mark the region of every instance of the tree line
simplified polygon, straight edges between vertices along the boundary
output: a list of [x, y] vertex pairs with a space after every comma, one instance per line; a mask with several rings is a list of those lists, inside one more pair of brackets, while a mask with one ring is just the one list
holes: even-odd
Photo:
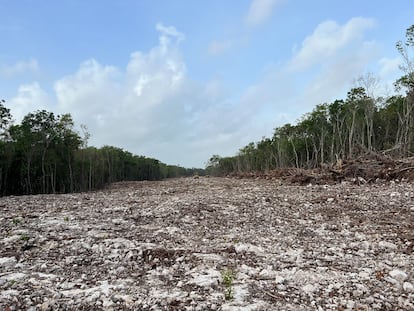
[[87, 142], [90, 136], [85, 127], [83, 127], [83, 138], [74, 128], [74, 123], [70, 114], [56, 115], [45, 110], [40, 110], [27, 114], [19, 124], [13, 124], [10, 110], [5, 105], [5, 100], [0, 100], [0, 195], [13, 195], [47, 193], [60, 193], [86, 191], [98, 189], [111, 182], [124, 181], [154, 180], [198, 174], [202, 175], [204, 171], [200, 169], [189, 169], [178, 166], [165, 164], [156, 159], [135, 155], [120, 148], [109, 146], [98, 148], [87, 146]]
[[379, 81], [370, 73], [357, 79], [357, 86], [352, 88], [347, 94], [346, 98], [318, 105], [309, 113], [303, 116], [295, 125], [287, 124], [275, 129], [272, 138], [263, 137], [261, 141], [249, 144], [241, 149], [235, 156], [229, 157], [212, 156], [208, 162], [206, 170], [208, 174], [219, 175], [257, 171], [266, 171], [283, 167], [312, 168], [318, 167], [326, 163], [332, 163], [339, 160], [353, 158], [362, 154], [377, 152], [399, 157], [412, 156], [414, 151], [414, 60], [410, 57], [414, 47], [414, 24], [406, 30], [406, 40], [398, 42], [396, 47], [402, 57], [402, 77], [395, 82], [396, 94], [386, 97], [376, 97], [374, 93]]

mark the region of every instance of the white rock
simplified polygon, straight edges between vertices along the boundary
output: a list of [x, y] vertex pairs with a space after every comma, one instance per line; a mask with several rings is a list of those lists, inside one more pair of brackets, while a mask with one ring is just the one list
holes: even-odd
[[102, 301], [102, 305], [105, 309], [106, 308], [110, 307], [114, 305], [113, 301], [110, 299], [104, 298]]
[[285, 278], [281, 276], [277, 275], [279, 276], [276, 276], [275, 281], [276, 283], [280, 284], [285, 282]]
[[56, 303], [55, 300], [51, 299], [52, 300], [46, 300], [45, 303], [44, 301], [40, 307], [41, 310], [47, 310]]
[[392, 249], [394, 250], [398, 248], [397, 245], [396, 245], [393, 243], [385, 241], [380, 241], [379, 243], [379, 247], [383, 248]]
[[19, 291], [11, 289], [7, 290], [5, 290], [0, 292], [0, 297], [7, 299], [9, 299], [14, 296], [18, 296], [19, 295]]
[[18, 280], [22, 279], [26, 277], [26, 274], [24, 273], [17, 272], [15, 273], [7, 274], [1, 277], [0, 278], [0, 279], [8, 281], [13, 280]]
[[219, 283], [219, 281], [221, 277], [221, 273], [219, 271], [209, 268], [211, 269], [209, 269], [205, 271], [196, 272], [192, 274], [193, 278], [190, 282], [190, 283], [195, 284], [199, 286], [205, 287], [209, 287]]
[[370, 279], [370, 278], [372, 274], [372, 272], [365, 271], [361, 271], [360, 273], [359, 271], [359, 276], [361, 279], [366, 280]]
[[102, 293], [106, 296], [109, 296], [109, 294], [111, 290], [111, 285], [108, 284], [108, 281], [102, 281], [102, 284], [100, 285], [100, 289]]
[[400, 286], [400, 282], [397, 280], [393, 278], [389, 277], [384, 277], [384, 280], [398, 287]]
[[260, 271], [259, 275], [261, 278], [265, 278], [269, 279], [274, 278], [275, 274], [275, 272], [271, 270], [267, 269], [264, 269]]
[[308, 284], [304, 286], [303, 285], [302, 289], [305, 293], [310, 294], [311, 294], [316, 291], [316, 287], [315, 286], [311, 284]]
[[403, 285], [403, 287], [404, 291], [409, 292], [414, 292], [414, 287], [412, 283], [408, 282], [404, 282]]
[[347, 309], [352, 310], [354, 310], [355, 302], [351, 300], [348, 300], [346, 305], [347, 307]]
[[363, 291], [359, 290], [353, 290], [352, 295], [355, 297], [361, 297], [363, 295]]
[[91, 302], [95, 302], [99, 298], [101, 293], [99, 291], [95, 291], [86, 298], [86, 301]]
[[257, 254], [255, 255], [259, 255], [263, 254], [264, 250], [262, 248], [255, 245], [250, 244], [246, 243], [247, 244], [242, 243], [238, 243], [233, 247], [235, 247], [235, 251], [238, 253], [247, 252], [251, 252]]
[[391, 271], [390, 270], [389, 274], [391, 277], [401, 282], [405, 281], [408, 277], [408, 276], [404, 271], [397, 269], [395, 269]]
[[235, 304], [242, 304], [244, 300], [248, 295], [248, 290], [247, 285], [243, 284], [245, 285], [235, 285], [233, 288], [233, 292], [234, 296], [233, 301]]
[[3, 257], [1, 258], [0, 259], [0, 266], [6, 267], [10, 266], [14, 266], [16, 263], [17, 262], [15, 257]]
[[62, 295], [67, 296], [79, 296], [83, 294], [84, 294], [84, 290], [80, 289], [70, 289], [66, 290], [62, 290], [61, 293]]

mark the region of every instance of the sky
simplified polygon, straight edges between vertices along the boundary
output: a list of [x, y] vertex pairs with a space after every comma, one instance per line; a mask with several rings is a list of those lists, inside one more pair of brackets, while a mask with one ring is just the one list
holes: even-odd
[[0, 97], [5, 99], [17, 124], [27, 113], [43, 109], [59, 114], [70, 113], [80, 134], [80, 125], [86, 125], [91, 136], [89, 145], [100, 147], [106, 145], [119, 147], [138, 155], [156, 158], [165, 163], [190, 167], [204, 167], [212, 155], [230, 156], [249, 143], [259, 141], [263, 136], [271, 137], [276, 127], [295, 122], [317, 105], [344, 98], [358, 77], [371, 73], [380, 80], [377, 96], [393, 94], [392, 82], [402, 75], [399, 67], [401, 59], [395, 47], [396, 41], [405, 39], [405, 30], [414, 23], [414, 2], [406, 0], [385, 1], [279, 0], [215, 0], [203, 1], [181, 0], [0, 0], [0, 39]]

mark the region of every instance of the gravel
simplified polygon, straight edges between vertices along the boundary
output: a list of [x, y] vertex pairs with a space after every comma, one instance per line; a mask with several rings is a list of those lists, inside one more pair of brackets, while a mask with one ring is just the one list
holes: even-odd
[[[414, 184], [402, 182], [381, 182], [359, 185], [348, 182], [334, 185], [293, 186], [276, 180], [212, 178], [200, 177], [151, 182], [118, 183], [102, 191], [74, 194], [24, 196], [0, 198], [0, 310], [287, 310], [414, 310]], [[225, 273], [234, 275], [230, 285], [222, 281]]]

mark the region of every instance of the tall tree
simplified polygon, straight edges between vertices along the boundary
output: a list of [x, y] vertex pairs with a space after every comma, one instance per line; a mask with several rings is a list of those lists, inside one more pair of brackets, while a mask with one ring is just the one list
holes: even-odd
[[12, 117], [9, 109], [4, 106], [5, 100], [0, 100], [0, 194], [4, 192], [5, 185], [4, 184], [10, 169], [12, 163], [13, 147], [10, 143], [10, 132], [9, 130], [12, 123]]
[[406, 94], [401, 117], [401, 131], [400, 136], [398, 139], [398, 144], [402, 146], [402, 151], [404, 155], [412, 152], [413, 131], [411, 130], [414, 125], [414, 61], [411, 56], [414, 46], [414, 24], [406, 30], [406, 40], [397, 42], [396, 47], [402, 57], [403, 62], [400, 67], [404, 74], [401, 78], [396, 81], [395, 85], [397, 90], [405, 90]]

